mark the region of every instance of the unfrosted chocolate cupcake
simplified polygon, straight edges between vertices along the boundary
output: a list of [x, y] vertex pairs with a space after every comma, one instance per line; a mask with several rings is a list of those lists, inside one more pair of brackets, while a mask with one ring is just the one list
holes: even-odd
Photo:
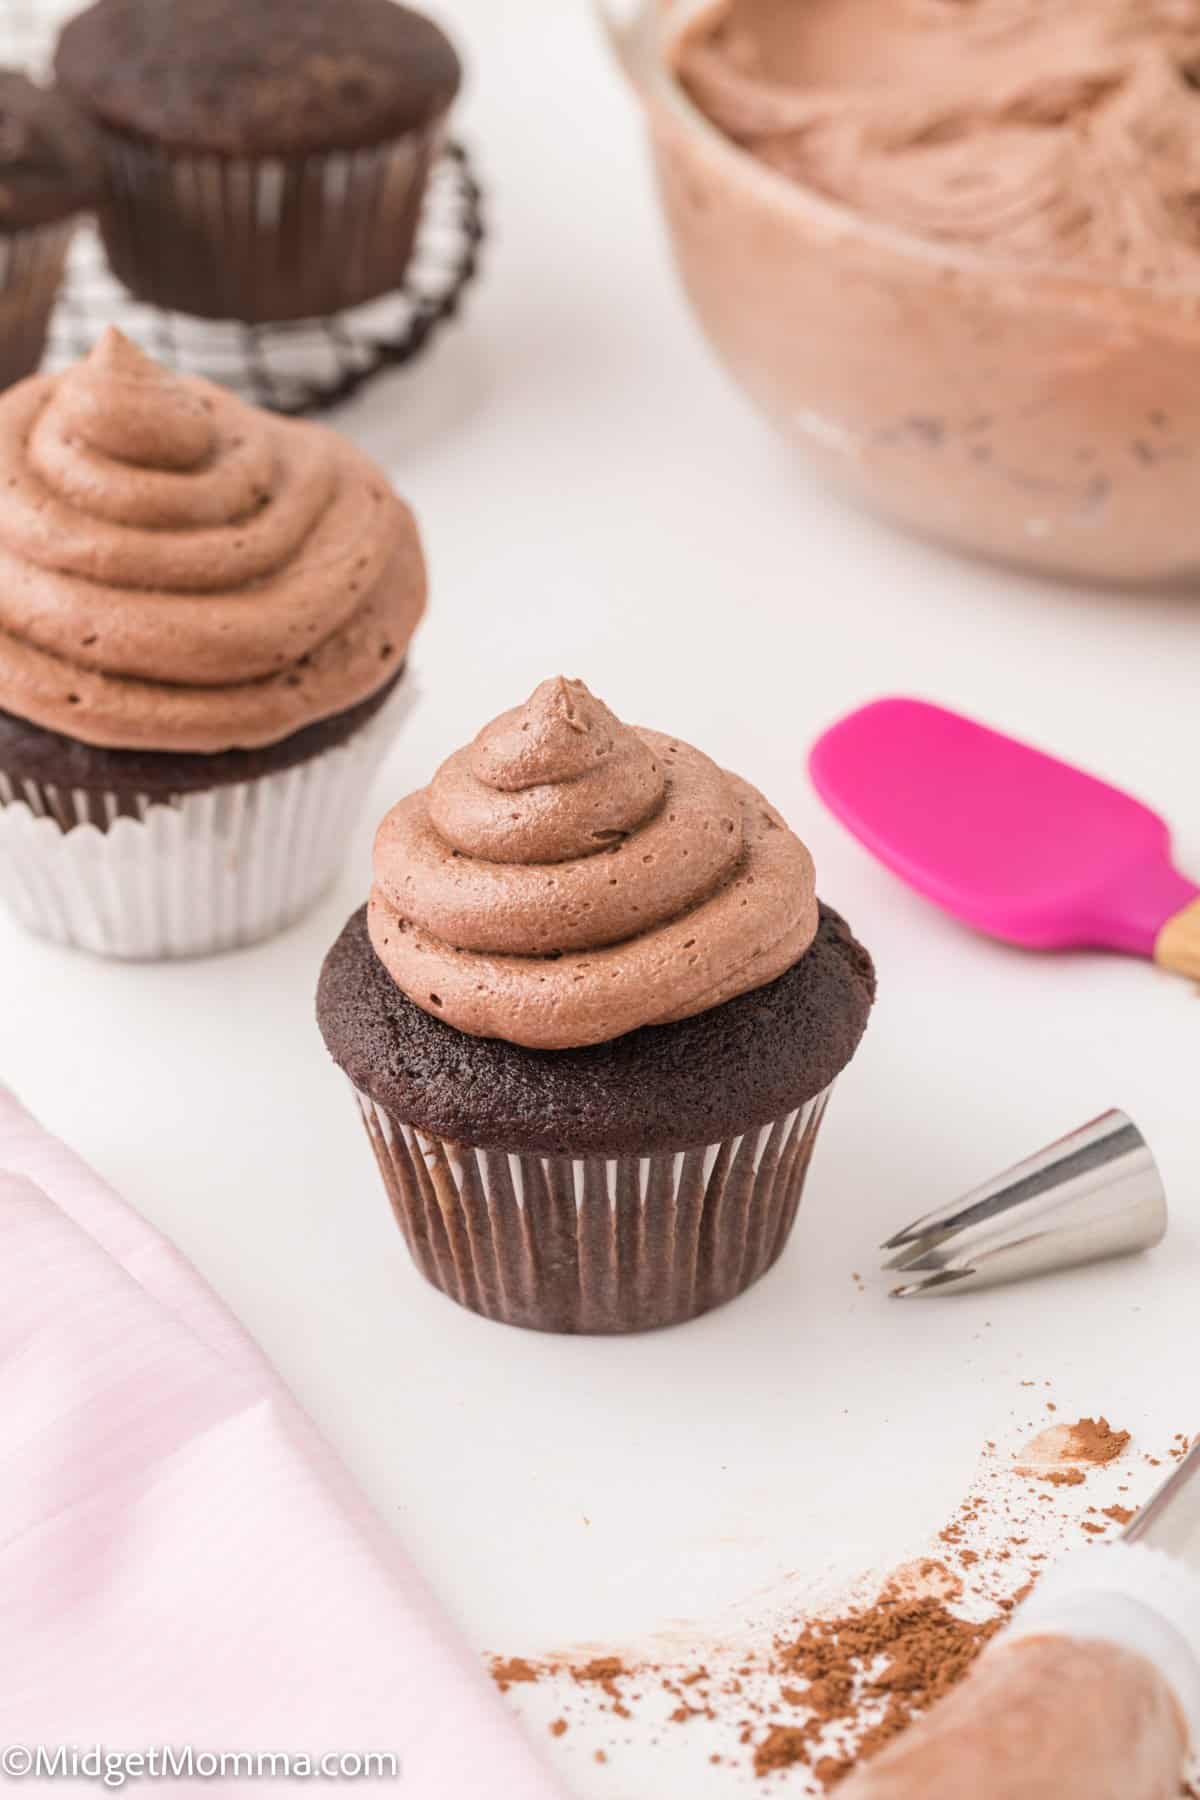
[[376, 839], [374, 889], [327, 956], [318, 990], [317, 1017], [330, 1053], [352, 1082], [399, 1223], [421, 1272], [453, 1298], [492, 1319], [557, 1332], [621, 1332], [679, 1323], [736, 1296], [768, 1270], [787, 1242], [832, 1084], [857, 1047], [874, 997], [873, 965], [840, 918], [817, 901], [809, 853], [759, 792], [677, 739], [623, 725], [581, 683], [555, 679], [493, 723], [385, 818]]
[[36, 369], [43, 354], [48, 322], [59, 288], [66, 255], [77, 219], [94, 204], [101, 184], [100, 147], [82, 118], [61, 94], [38, 85], [16, 70], [0, 70], [0, 387], [5, 387]]
[[204, 316], [268, 322], [331, 314], [399, 287], [410, 257], [426, 182], [462, 72], [452, 44], [430, 19], [387, 0], [98, 0], [62, 30], [55, 61], [59, 82], [99, 127], [108, 165], [108, 197], [100, 220], [110, 263], [133, 293], [156, 304]]
[[128, 956], [190, 954], [251, 942], [293, 921], [323, 892], [340, 866], [357, 796], [387, 743], [406, 695], [401, 671], [425, 601], [425, 567], [414, 519], [378, 468], [327, 427], [275, 417], [200, 379], [169, 374], [111, 329], [86, 361], [60, 374], [31, 377], [0, 398], [0, 892], [30, 929], [99, 952]]

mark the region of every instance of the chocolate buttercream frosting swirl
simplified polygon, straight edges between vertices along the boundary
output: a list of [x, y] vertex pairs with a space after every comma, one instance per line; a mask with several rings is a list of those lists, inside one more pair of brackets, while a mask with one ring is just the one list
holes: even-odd
[[369, 698], [396, 674], [425, 603], [425, 568], [414, 518], [376, 465], [328, 428], [269, 415], [211, 383], [162, 369], [111, 328], [85, 361], [58, 375], [31, 377], [0, 398], [0, 708], [34, 723], [102, 747], [209, 753], [267, 745]]
[[390, 810], [377, 833], [368, 926], [375, 951], [399, 987], [420, 1007], [465, 1032], [546, 1050], [609, 1041], [639, 1027], [683, 1019], [777, 978], [805, 952], [817, 932], [818, 912], [810, 854], [759, 792], [680, 740], [623, 724], [581, 682], [558, 677], [540, 684], [526, 704], [502, 715], [442, 765], [431, 783]]
[[1195, 280], [1200, 270], [1200, 9], [1190, 0], [805, 0], [720, 0], [683, 39], [678, 68], [694, 99], [719, 129], [782, 173], [871, 218], [919, 236], [1026, 262], [1060, 264], [1133, 281]]

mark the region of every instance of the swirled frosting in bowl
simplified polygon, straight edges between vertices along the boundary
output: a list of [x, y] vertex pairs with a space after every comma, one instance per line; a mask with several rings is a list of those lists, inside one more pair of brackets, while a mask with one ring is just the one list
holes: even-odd
[[722, 131], [781, 173], [870, 218], [918, 236], [1024, 262], [1063, 264], [1133, 282], [1194, 279], [1200, 272], [1200, 12], [1191, 0], [721, 0], [684, 39], [677, 53], [679, 73], [698, 105]]
[[211, 383], [162, 369], [111, 328], [85, 361], [60, 374], [33, 376], [0, 397], [0, 709], [97, 747], [205, 753], [262, 747], [367, 699], [396, 675], [425, 604], [425, 568], [415, 522], [381, 471], [349, 443], [323, 426], [272, 416]]
[[411, 1001], [465, 1033], [543, 1049], [561, 1049], [609, 1041], [637, 1028], [686, 1018], [774, 980], [801, 957], [815, 938], [819, 919], [811, 856], [756, 789], [677, 738], [623, 724], [581, 682], [558, 677], [540, 684], [526, 704], [501, 715], [443, 764], [428, 787], [404, 799], [387, 814], [377, 834], [368, 921], [374, 952]]

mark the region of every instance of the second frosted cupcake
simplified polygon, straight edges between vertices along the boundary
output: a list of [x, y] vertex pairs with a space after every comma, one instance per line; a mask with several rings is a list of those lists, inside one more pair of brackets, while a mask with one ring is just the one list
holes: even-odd
[[352, 1082], [399, 1223], [422, 1273], [456, 1300], [496, 1320], [558, 1332], [621, 1332], [681, 1322], [738, 1295], [774, 1264], [792, 1227], [831, 1084], [855, 1051], [874, 997], [873, 965], [836, 913], [817, 902], [810, 854], [756, 790], [678, 739], [624, 725], [580, 683], [555, 679], [495, 721], [386, 817], [377, 836], [371, 903], [353, 916], [324, 963], [317, 1014], [330, 1053]]
[[96, 952], [137, 957], [191, 954], [248, 943], [291, 923], [325, 890], [341, 864], [356, 802], [406, 703], [406, 648], [425, 605], [425, 568], [414, 519], [381, 470], [328, 428], [276, 418], [199, 379], [172, 375], [111, 330], [86, 361], [60, 374], [30, 377], [0, 397], [0, 892], [29, 929]]

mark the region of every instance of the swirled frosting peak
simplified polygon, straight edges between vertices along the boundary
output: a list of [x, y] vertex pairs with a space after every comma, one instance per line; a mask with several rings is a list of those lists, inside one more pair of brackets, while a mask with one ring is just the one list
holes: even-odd
[[207, 460], [217, 447], [218, 431], [213, 409], [199, 393], [143, 353], [116, 329], [109, 327], [87, 359], [62, 374], [51, 406], [59, 435], [104, 456], [145, 467], [172, 470], [193, 469]]
[[759, 792], [678, 739], [622, 724], [581, 682], [558, 677], [540, 684], [526, 704], [503, 714], [443, 764], [428, 787], [404, 799], [387, 814], [377, 834], [368, 926], [376, 953], [400, 988], [420, 1007], [467, 1033], [549, 1050], [603, 1042], [640, 1027], [688, 1017], [777, 978], [804, 953], [819, 922], [811, 857]]
[[31, 377], [0, 397], [0, 708], [40, 725], [104, 747], [209, 753], [268, 744], [370, 697], [397, 672], [425, 602], [424, 564], [413, 518], [376, 466], [326, 428], [271, 416], [210, 383], [164, 370], [111, 328], [85, 361], [57, 375]]

